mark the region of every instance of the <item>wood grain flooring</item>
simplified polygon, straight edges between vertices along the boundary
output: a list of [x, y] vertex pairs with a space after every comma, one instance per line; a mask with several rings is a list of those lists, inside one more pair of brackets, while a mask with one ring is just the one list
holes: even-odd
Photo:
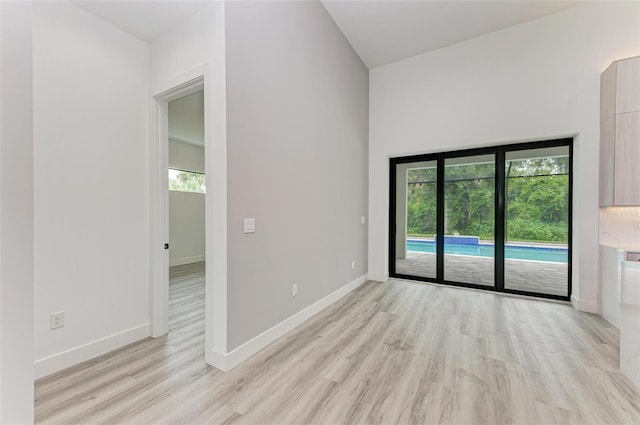
[[618, 331], [596, 316], [579, 313], [567, 304], [518, 298], [456, 288], [394, 280], [383, 283], [368, 282], [227, 374], [203, 364], [203, 274], [172, 279], [170, 333], [166, 337], [145, 340], [36, 382], [36, 423], [96, 424], [524, 424], [640, 424], [640, 395], [618, 369]]
[[[174, 283], [173, 279], [185, 276], [190, 275], [204, 274], [205, 270], [205, 261], [199, 262], [169, 267], [169, 274], [170, 280]], [[198, 276], [191, 276], [197, 280]]]

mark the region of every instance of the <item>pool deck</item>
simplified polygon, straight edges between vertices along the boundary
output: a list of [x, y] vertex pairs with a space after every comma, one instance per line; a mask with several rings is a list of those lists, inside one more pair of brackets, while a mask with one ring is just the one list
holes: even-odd
[[[509, 289], [563, 296], [567, 295], [568, 264], [514, 259], [505, 259], [505, 288]], [[488, 286], [494, 286], [494, 258], [476, 256], [454, 255], [446, 254], [445, 259], [445, 280]], [[413, 276], [435, 277], [436, 257], [434, 253], [427, 253], [408, 251], [406, 259], [396, 260], [396, 273]]]

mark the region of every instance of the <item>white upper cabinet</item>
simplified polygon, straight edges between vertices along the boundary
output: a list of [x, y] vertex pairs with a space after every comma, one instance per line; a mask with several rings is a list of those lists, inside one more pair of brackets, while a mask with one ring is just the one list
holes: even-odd
[[640, 205], [640, 56], [614, 62], [601, 76], [600, 150], [600, 205], [604, 207], [609, 206], [627, 206]]

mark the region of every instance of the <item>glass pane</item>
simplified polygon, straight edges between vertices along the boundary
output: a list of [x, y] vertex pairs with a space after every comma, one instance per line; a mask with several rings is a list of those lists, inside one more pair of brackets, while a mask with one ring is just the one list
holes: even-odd
[[173, 169], [168, 169], [168, 175], [169, 191], [177, 191], [201, 193], [205, 193], [205, 174]]
[[568, 296], [568, 246], [569, 198], [569, 146], [506, 152], [505, 183], [506, 187], [505, 236], [505, 288], [538, 293]]
[[436, 278], [436, 265], [435, 238], [437, 222], [437, 165], [436, 161], [427, 161], [405, 164], [397, 164], [396, 169], [396, 255], [395, 273], [400, 274], [432, 278]]
[[495, 154], [445, 159], [445, 199], [444, 276], [445, 280], [479, 285], [494, 286], [494, 236], [495, 204]]

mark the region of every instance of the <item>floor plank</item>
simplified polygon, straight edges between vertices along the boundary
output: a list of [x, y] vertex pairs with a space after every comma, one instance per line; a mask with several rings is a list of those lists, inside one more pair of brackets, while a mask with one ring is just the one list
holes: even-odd
[[618, 368], [619, 332], [599, 317], [575, 311], [570, 305], [398, 280], [382, 283], [368, 282], [226, 374], [204, 364], [204, 270], [183, 271], [172, 276], [170, 288], [170, 335], [142, 341], [36, 382], [36, 423], [95, 424], [438, 424], [640, 424], [640, 395]]

